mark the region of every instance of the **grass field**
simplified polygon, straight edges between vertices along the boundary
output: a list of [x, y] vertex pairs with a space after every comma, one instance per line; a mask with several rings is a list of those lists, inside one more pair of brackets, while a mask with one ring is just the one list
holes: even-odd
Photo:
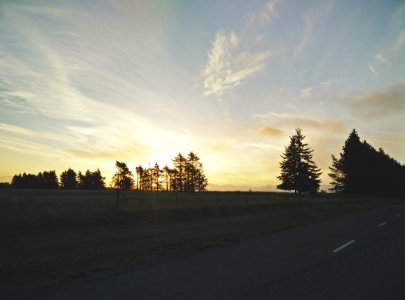
[[327, 194], [299, 197], [289, 194], [267, 193], [217, 193], [213, 192], [197, 194], [171, 193], [121, 192], [118, 211], [115, 191], [8, 191], [0, 191], [0, 238], [2, 242], [0, 249], [0, 299], [26, 298], [50, 288], [58, 288], [77, 282], [129, 271], [143, 264], [187, 255], [210, 248], [230, 245], [242, 240], [367, 209], [396, 202], [398, 200], [364, 197], [343, 198]]
[[[34, 220], [42, 218], [65, 217], [78, 217], [113, 214], [118, 211], [131, 213], [135, 212], [156, 211], [171, 211], [193, 209], [198, 209], [205, 211], [220, 209], [224, 207], [244, 206], [284, 202], [295, 202], [299, 199], [290, 194], [283, 193], [245, 192], [216, 192], [194, 193], [159, 192], [121, 191], [117, 202], [117, 192], [113, 190], [93, 191], [71, 190], [0, 190], [0, 222], [11, 222], [21, 220]], [[326, 201], [332, 197], [320, 195], [316, 197], [306, 197], [305, 201]]]

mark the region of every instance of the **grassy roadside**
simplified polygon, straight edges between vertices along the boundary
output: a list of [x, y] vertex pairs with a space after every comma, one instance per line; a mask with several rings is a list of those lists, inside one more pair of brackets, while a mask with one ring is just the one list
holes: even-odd
[[[60, 287], [75, 282], [128, 271], [142, 264], [191, 254], [209, 248], [230, 245], [239, 241], [282, 230], [392, 203], [394, 200], [375, 198], [340, 198], [331, 196], [294, 198], [281, 195], [285, 201], [276, 201], [260, 202], [255, 200], [253, 195], [250, 202], [228, 202], [229, 205], [202, 205], [174, 210], [165, 209], [141, 211], [124, 210], [114, 214], [104, 213], [85, 215], [61, 215], [56, 217], [48, 216], [32, 219], [23, 219], [3, 222], [0, 231], [1, 244], [0, 251], [0, 265], [1, 271], [0, 282], [3, 287], [0, 298], [23, 298], [51, 287]], [[229, 192], [226, 197], [232, 196]]]

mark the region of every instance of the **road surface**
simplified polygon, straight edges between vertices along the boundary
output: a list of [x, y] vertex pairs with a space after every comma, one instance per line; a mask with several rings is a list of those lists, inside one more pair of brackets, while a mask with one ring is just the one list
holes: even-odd
[[234, 246], [212, 250], [192, 256], [144, 267], [130, 273], [83, 284], [41, 295], [38, 299], [224, 299], [405, 299], [405, 204], [379, 208], [332, 220], [309, 225], [242, 242]]

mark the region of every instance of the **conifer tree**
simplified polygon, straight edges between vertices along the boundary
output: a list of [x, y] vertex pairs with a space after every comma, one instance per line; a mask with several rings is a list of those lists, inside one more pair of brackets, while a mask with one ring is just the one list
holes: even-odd
[[361, 142], [357, 132], [354, 128], [349, 136], [344, 145], [339, 160], [332, 154], [332, 166], [328, 168], [330, 169], [331, 173], [327, 174], [332, 178], [332, 186], [331, 190], [338, 192], [344, 191], [349, 193], [354, 192], [358, 189], [358, 184], [360, 168], [361, 152]]
[[178, 155], [172, 159], [172, 160], [174, 167], [177, 171], [175, 175], [175, 180], [177, 187], [176, 186], [176, 191], [181, 191], [181, 192], [186, 190], [185, 186], [186, 180], [185, 176], [186, 166], [186, 158], [180, 153], [178, 153]]
[[281, 174], [277, 177], [282, 183], [276, 187], [279, 189], [286, 190], [294, 190], [295, 194], [300, 194], [303, 192], [318, 192], [320, 185], [320, 181], [319, 176], [322, 174], [312, 159], [313, 150], [308, 147], [308, 144], [304, 143], [305, 136], [303, 136], [302, 131], [298, 128], [293, 136], [291, 136], [289, 145], [285, 147], [285, 152], [281, 155], [282, 159], [280, 163], [281, 170]]
[[355, 129], [353, 129], [345, 143], [338, 159], [332, 154], [332, 164], [329, 175], [332, 179], [332, 186], [331, 190], [351, 194], [387, 195], [394, 196], [403, 195], [402, 186], [405, 181], [405, 167], [385, 153], [381, 147], [378, 151], [365, 141], [361, 141]]

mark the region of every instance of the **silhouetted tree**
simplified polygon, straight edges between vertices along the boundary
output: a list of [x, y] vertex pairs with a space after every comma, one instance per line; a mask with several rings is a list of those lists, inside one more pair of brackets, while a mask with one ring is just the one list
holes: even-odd
[[57, 189], [59, 186], [58, 178], [55, 171], [44, 171], [42, 174], [42, 178], [40, 175], [41, 173], [38, 174], [39, 186], [44, 189]]
[[343, 147], [343, 151], [340, 155], [339, 160], [332, 154], [332, 166], [330, 167], [331, 173], [327, 174], [332, 178], [332, 190], [336, 192], [345, 191], [349, 193], [355, 192], [357, 183], [359, 179], [360, 164], [361, 154], [361, 142], [359, 137], [355, 129], [353, 129], [345, 143]]
[[142, 185], [142, 179], [144, 170], [142, 166], [140, 165], [136, 167], [136, 172], [137, 176], [136, 183], [137, 181], [136, 188], [138, 190], [143, 190]]
[[180, 191], [180, 185], [179, 180], [180, 182], [180, 176], [178, 175], [179, 171], [176, 169], [170, 169], [170, 178], [171, 176], [170, 183], [170, 190], [173, 191]]
[[104, 189], [105, 187], [105, 177], [101, 176], [101, 172], [98, 168], [96, 171], [91, 172], [90, 170], [86, 170], [85, 175], [80, 172], [79, 172], [77, 177], [78, 179], [78, 186], [80, 189], [93, 190]]
[[[37, 175], [33, 174], [29, 174], [23, 173], [22, 177], [21, 175], [21, 179], [20, 184], [21, 182], [20, 188], [32, 189], [36, 189], [41, 188], [40, 185], [41, 183], [37, 182], [39, 181]], [[41, 176], [40, 176], [42, 179], [42, 174], [40, 172]]]
[[116, 188], [122, 190], [128, 190], [133, 189], [134, 185], [134, 181], [132, 172], [128, 169], [127, 165], [123, 162], [116, 161], [116, 166], [117, 170], [113, 177], [112, 181], [112, 185]]
[[141, 180], [142, 186], [142, 190], [147, 191], [152, 191], [152, 182], [153, 180], [152, 175], [151, 168], [147, 168], [149, 169], [144, 169], [142, 175]]
[[68, 170], [62, 172], [60, 176], [61, 187], [65, 189], [76, 189], [78, 186], [77, 174], [76, 173], [73, 169], [69, 168]]
[[25, 173], [13, 176], [11, 184], [13, 188], [22, 189], [55, 189], [59, 188], [58, 179], [55, 171], [45, 171], [43, 172], [39, 172], [37, 175], [33, 174], [27, 174]]
[[101, 174], [101, 172], [98, 168], [96, 171], [91, 172], [91, 184], [93, 189], [104, 189], [105, 187], [105, 176], [104, 178]]
[[90, 177], [89, 179], [90, 171], [88, 170], [84, 173], [86, 174], [81, 173], [81, 171], [80, 170], [77, 176], [78, 180], [78, 188], [83, 189], [89, 189], [90, 183]]
[[186, 159], [180, 152], [173, 160], [174, 169], [169, 172], [170, 176], [170, 182], [171, 190], [176, 191], [186, 191], [188, 192], [205, 191], [208, 181], [204, 174], [203, 170], [203, 166], [198, 156], [194, 152], [190, 152]]
[[365, 141], [361, 142], [359, 136], [354, 128], [343, 146], [339, 159], [332, 155], [332, 164], [329, 175], [332, 179], [332, 190], [336, 192], [342, 192], [350, 194], [396, 195], [404, 194], [401, 187], [405, 179], [405, 167], [385, 153], [383, 149], [376, 150]]
[[163, 167], [164, 177], [165, 189], [166, 191], [170, 191], [171, 189], [171, 182], [170, 184], [171, 178], [171, 170], [166, 164], [164, 168]]
[[152, 184], [156, 191], [158, 191], [162, 189], [161, 179], [163, 174], [163, 169], [162, 171], [157, 163], [155, 163], [155, 165], [151, 170], [152, 182], [153, 182]]
[[196, 176], [196, 184], [197, 184], [196, 189], [199, 193], [200, 192], [206, 191], [206, 188], [208, 184], [208, 180], [205, 175], [201, 172], [198, 172]]
[[173, 159], [172, 160], [174, 166], [177, 171], [177, 172], [173, 174], [175, 176], [176, 189], [174, 190], [179, 191], [184, 191], [185, 189], [184, 185], [185, 181], [185, 176], [186, 160], [182, 154], [178, 152], [178, 155]]
[[137, 179], [137, 189], [145, 191], [160, 191], [164, 190], [169, 191], [189, 191], [187, 192], [205, 191], [208, 183], [208, 181], [203, 171], [203, 166], [198, 156], [194, 152], [190, 152], [186, 159], [180, 152], [172, 160], [174, 167], [170, 168], [166, 165], [162, 170], [157, 163], [152, 167], [145, 169], [141, 166], [136, 167]]
[[208, 183], [203, 171], [203, 167], [199, 157], [193, 152], [189, 152], [186, 162], [186, 183], [187, 191], [195, 192], [196, 191], [204, 191]]
[[285, 152], [281, 155], [282, 159], [280, 163], [281, 171], [281, 175], [276, 177], [283, 182], [277, 186], [278, 189], [289, 190], [294, 190], [295, 194], [300, 194], [303, 192], [318, 192], [320, 185], [320, 181], [319, 176], [322, 174], [312, 159], [313, 150], [308, 147], [308, 144], [304, 143], [305, 136], [302, 135], [302, 131], [298, 128], [293, 136], [291, 136], [289, 145], [285, 147]]

